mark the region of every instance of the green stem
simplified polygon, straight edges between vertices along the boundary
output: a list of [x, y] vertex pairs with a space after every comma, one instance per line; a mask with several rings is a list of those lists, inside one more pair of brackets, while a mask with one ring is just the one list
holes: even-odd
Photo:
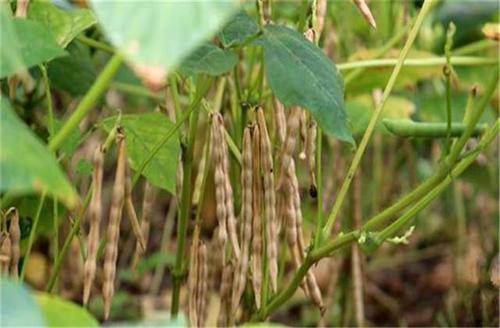
[[331, 253], [348, 245], [352, 242], [356, 240], [357, 232], [353, 231], [346, 234], [338, 236], [337, 238], [326, 245], [312, 251], [304, 260], [304, 262], [295, 274], [287, 287], [273, 297], [270, 302], [261, 308], [262, 309], [252, 316], [251, 321], [261, 321], [268, 317], [272, 313], [284, 303], [290, 299], [295, 291], [297, 289], [310, 268], [314, 264], [324, 257], [331, 255]]
[[181, 108], [177, 84], [177, 80], [175, 74], [170, 74], [169, 78], [168, 78], [170, 90], [174, 106], [175, 114], [176, 112], [176, 117], [180, 117], [181, 113]]
[[112, 82], [110, 88], [126, 93], [128, 93], [132, 95], [143, 97], [154, 99], [156, 101], [163, 101], [164, 97], [162, 95], [152, 92], [149, 90], [141, 86], [128, 83], [118, 82]]
[[90, 89], [86, 94], [76, 109], [55, 136], [51, 140], [49, 144], [49, 149], [54, 152], [60, 148], [64, 142], [75, 129], [77, 129], [79, 124], [85, 117], [107, 89], [118, 70], [122, 65], [123, 59], [121, 55], [115, 54], [110, 60]]
[[[464, 132], [467, 125], [463, 123], [453, 122], [449, 127], [447, 122], [417, 122], [406, 119], [384, 119], [382, 122], [388, 131], [400, 137], [411, 138], [435, 138], [460, 137]], [[487, 128], [487, 124], [479, 124], [472, 130], [472, 136], [478, 136], [485, 132]]]
[[110, 54], [114, 54], [115, 53], [115, 49], [109, 45], [104, 43], [85, 36], [83, 35], [79, 35], [76, 39], [82, 43], [91, 47], [101, 50]]
[[43, 192], [39, 201], [38, 207], [36, 213], [30, 233], [27, 248], [24, 257], [23, 263], [20, 274], [20, 278], [19, 278], [21, 282], [24, 281], [25, 271], [26, 273], [26, 268], [29, 258], [34, 241], [42, 209], [45, 201], [46, 194], [47, 193]]
[[65, 240], [62, 248], [55, 260], [54, 264], [49, 280], [46, 291], [49, 293], [52, 293], [60, 271], [62, 263], [70, 247], [71, 243], [73, 239], [80, 230], [80, 224], [81, 220], [85, 214], [87, 208], [90, 202], [92, 191], [91, 186], [85, 198], [83, 206], [80, 211], [76, 219], [73, 224], [72, 228], [69, 233]]
[[[180, 206], [180, 215], [178, 223], [177, 236], [177, 248], [175, 265], [172, 272], [173, 285], [171, 307], [171, 316], [175, 318], [177, 316], [179, 309], [180, 288], [182, 282], [184, 267], [185, 248], [187, 232], [191, 201], [191, 190], [192, 186], [191, 182], [193, 165], [194, 147], [198, 123], [199, 111], [195, 109], [190, 120], [188, 145], [184, 154], [183, 159], [184, 172], [183, 183]], [[206, 88], [198, 83], [197, 94], [193, 103], [198, 104], [193, 108], [198, 108], [200, 101], [195, 100], [199, 98], [201, 100]]]
[[[400, 65], [399, 59], [392, 59], [388, 58], [386, 59], [376, 59], [366, 60], [337, 64], [338, 71], [345, 71], [360, 68], [387, 67]], [[498, 58], [464, 56], [454, 56], [450, 58], [450, 64], [457, 66], [466, 66], [489, 65], [495, 65], [499, 62]], [[412, 58], [406, 59], [403, 66], [406, 67], [439, 66], [446, 64], [446, 57], [433, 57], [431, 58]]]
[[371, 118], [366, 131], [354, 156], [353, 161], [349, 169], [346, 177], [343, 183], [323, 231], [324, 236], [328, 236], [339, 213], [352, 180], [376, 125], [380, 117], [385, 104], [393, 88], [410, 49], [424, 20], [424, 19], [432, 7], [433, 1], [426, 0], [409, 34], [408, 38], [387, 84], [380, 102], [377, 106]]
[[454, 178], [463, 173], [475, 160], [480, 153], [495, 139], [498, 134], [499, 126], [499, 121], [497, 121], [486, 133], [472, 154], [460, 161], [450, 173], [436, 186], [402, 216], [380, 232], [379, 237], [382, 241], [393, 236], [401, 229], [406, 226], [412, 218], [414, 218], [417, 213], [427, 206], [449, 186], [454, 180]]

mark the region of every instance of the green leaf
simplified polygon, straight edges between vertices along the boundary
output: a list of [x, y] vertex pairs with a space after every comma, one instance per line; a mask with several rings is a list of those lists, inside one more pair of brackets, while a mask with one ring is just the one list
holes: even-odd
[[300, 106], [311, 112], [323, 130], [341, 140], [353, 143], [353, 139], [347, 124], [347, 116], [344, 109], [343, 94], [343, 83], [340, 75], [334, 64], [327, 58], [319, 48], [309, 41], [301, 34], [289, 28], [281, 26], [268, 25], [264, 29], [264, 35], [256, 42], [264, 47], [265, 63], [270, 87], [278, 98], [286, 107], [295, 106]]
[[88, 47], [85, 46], [77, 42], [72, 42], [67, 48], [69, 55], [51, 61], [47, 66], [48, 76], [53, 87], [59, 90], [67, 92], [72, 96], [79, 96], [83, 95], [89, 90], [96, 78], [96, 71], [91, 59]]
[[[374, 110], [374, 106], [372, 98], [370, 95], [363, 95], [350, 99], [346, 101], [346, 107], [349, 120], [352, 124], [352, 130], [354, 135], [360, 135], [364, 133], [367, 127]], [[381, 118], [389, 118], [398, 119], [409, 118], [415, 112], [415, 105], [410, 101], [405, 98], [396, 96], [390, 96], [387, 100], [382, 113]], [[387, 130], [379, 119], [376, 126], [376, 129], [382, 131], [387, 132]]]
[[114, 45], [122, 49], [129, 58], [140, 63], [155, 66], [160, 65], [168, 72], [177, 65], [203, 42], [208, 40], [226, 21], [237, 8], [239, 1], [235, 0], [219, 1], [213, 0], [191, 1], [116, 1], [92, 0], [91, 2], [107, 36]]
[[0, 12], [0, 38], [2, 42], [0, 49], [0, 78], [8, 76], [23, 70], [50, 60], [65, 54], [65, 50], [58, 46], [51, 33], [46, 27], [39, 23], [24, 19], [15, 19], [10, 16], [4, 8]]
[[28, 18], [43, 24], [51, 30], [57, 42], [60, 46], [65, 47], [80, 33], [95, 24], [96, 24], [97, 20], [94, 14], [91, 10], [86, 9], [70, 10], [72, 11], [63, 10], [48, 2], [36, 1], [38, 2], [31, 2], [29, 6]]
[[47, 325], [51, 327], [98, 327], [99, 325], [96, 319], [84, 308], [76, 304], [46, 293], [40, 293], [35, 295], [35, 299], [41, 309]]
[[[128, 159], [132, 169], [137, 170], [153, 149], [175, 125], [163, 114], [156, 112], [142, 114], [128, 115], [122, 115], [121, 123], [124, 128], [126, 137]], [[180, 149], [178, 137], [176, 133], [156, 154], [146, 167], [143, 174], [153, 185], [173, 193], [175, 192], [175, 188], [176, 174]], [[116, 121], [116, 116], [105, 119], [102, 123], [102, 127], [108, 132], [112, 129]]]
[[71, 208], [78, 202], [78, 196], [73, 187], [61, 169], [54, 155], [48, 150], [46, 146], [16, 115], [10, 107], [9, 103], [2, 97], [0, 100], [0, 131], [1, 135], [0, 146], [0, 192], [11, 191], [17, 193], [26, 194], [45, 191], [54, 195]]
[[225, 48], [241, 45], [251, 37], [256, 35], [260, 30], [259, 25], [245, 12], [241, 12], [236, 15], [227, 23], [223, 29], [218, 35], [219, 39]]
[[184, 72], [189, 75], [204, 73], [213, 76], [221, 75], [230, 71], [236, 64], [238, 60], [237, 56], [232, 51], [221, 49], [211, 43], [205, 43], [198, 48], [187, 58], [183, 62], [180, 69]]
[[22, 285], [5, 278], [0, 279], [0, 315], [2, 327], [12, 327], [16, 326], [33, 327], [44, 327], [45, 323], [40, 310], [27, 289]]

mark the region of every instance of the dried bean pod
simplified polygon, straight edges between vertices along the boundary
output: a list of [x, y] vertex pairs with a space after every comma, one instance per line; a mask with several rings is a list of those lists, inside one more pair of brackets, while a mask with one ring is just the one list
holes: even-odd
[[98, 147], [94, 152], [93, 159], [92, 190], [92, 195], [91, 202], [89, 206], [89, 218], [90, 228], [87, 243], [88, 244], [87, 255], [84, 266], [84, 278], [83, 301], [85, 306], [88, 302], [92, 286], [95, 278], [97, 254], [100, 236], [100, 227], [102, 216], [102, 187], [103, 173], [104, 153], [102, 147]]
[[222, 251], [222, 262], [225, 263], [225, 247], [227, 240], [227, 231], [226, 222], [227, 218], [226, 203], [226, 196], [224, 172], [223, 153], [224, 149], [218, 127], [217, 119], [214, 114], [212, 126], [214, 169], [215, 196], [216, 200], [216, 213], [219, 229], [217, 229], [218, 241]]
[[365, 0], [353, 0], [355, 4], [359, 9], [368, 22], [372, 27], [376, 29], [376, 22]]
[[278, 140], [280, 145], [284, 144], [286, 136], [286, 117], [283, 104], [276, 99], [274, 101], [274, 111], [273, 111], [275, 115], [275, 139], [277, 139]]
[[193, 234], [193, 237], [190, 249], [189, 271], [188, 274], [188, 313], [189, 321], [192, 326], [197, 326], [198, 320], [198, 313], [197, 304], [198, 300], [197, 287], [199, 282], [198, 279], [198, 260], [199, 228], [197, 225]]
[[8, 275], [9, 274], [9, 270], [11, 258], [11, 250], [12, 246], [10, 237], [8, 233], [5, 231], [2, 235], [0, 249], [0, 273], [4, 275]]
[[220, 294], [221, 303], [219, 315], [218, 320], [218, 326], [224, 327], [228, 326], [229, 315], [231, 315], [230, 310], [230, 306], [231, 290], [232, 282], [233, 268], [231, 263], [227, 263], [224, 267], [222, 273], [222, 279], [220, 287], [220, 291], [219, 296]]
[[277, 189], [280, 190], [284, 187], [283, 182], [287, 173], [288, 167], [293, 157], [293, 153], [295, 149], [297, 138], [299, 131], [300, 123], [300, 119], [302, 111], [299, 107], [293, 107], [290, 111], [288, 118], [287, 127], [287, 134], [283, 148], [281, 153], [281, 157], [279, 178], [278, 182]]
[[226, 221], [228, 233], [232, 248], [236, 259], [240, 259], [240, 248], [238, 242], [238, 238], [236, 225], [236, 221], [234, 213], [234, 200], [229, 173], [229, 159], [228, 148], [226, 143], [224, 126], [222, 117], [219, 113], [214, 115], [217, 117], [218, 125], [218, 131], [220, 135], [219, 137], [222, 142], [223, 150], [222, 154], [224, 174], [224, 178], [225, 198], [227, 221]]
[[261, 208], [262, 187], [261, 184], [260, 159], [260, 134], [258, 126], [255, 126], [253, 132], [252, 138], [253, 158], [252, 157], [253, 163], [252, 167], [253, 171], [253, 189], [252, 193], [253, 205], [252, 241], [252, 256], [251, 260], [252, 274], [252, 284], [254, 292], [256, 306], [259, 310], [261, 306], [262, 290], [263, 258], [262, 260], [263, 242]]
[[19, 214], [16, 208], [12, 207], [8, 211], [6, 215], [11, 217], [10, 222], [9, 232], [11, 241], [11, 258], [10, 269], [11, 275], [14, 279], [18, 280], [18, 265], [20, 258], [20, 242], [21, 234], [19, 222]]
[[266, 125], [263, 109], [258, 107], [257, 112], [257, 120], [261, 137], [261, 159], [263, 175], [264, 189], [264, 203], [266, 228], [267, 248], [267, 256], [271, 290], [275, 293], [277, 290], [278, 264], [278, 244], [279, 246], [278, 226], [276, 214], [276, 199], [274, 178], [273, 159], [271, 143]]
[[246, 127], [244, 131], [243, 139], [242, 160], [241, 182], [242, 188], [241, 223], [240, 227], [241, 257], [237, 264], [235, 275], [233, 282], [231, 306], [231, 312], [235, 314], [245, 287], [249, 264], [251, 236], [252, 232], [252, 218], [253, 214], [252, 203], [252, 181], [253, 177], [252, 156], [252, 142], [250, 128]]
[[107, 234], [107, 242], [105, 251], [104, 268], [104, 278], [102, 291], [104, 304], [104, 319], [108, 320], [111, 307], [112, 298], [114, 294], [114, 283], [116, 272], [116, 264], [118, 253], [118, 246], [120, 231], [120, 224], [122, 217], [125, 193], [127, 159], [125, 143], [125, 136], [121, 133], [117, 134], [118, 155], [116, 171], [111, 204]]
[[199, 245], [198, 256], [198, 277], [197, 296], [198, 300], [197, 305], [197, 313], [198, 321], [197, 326], [201, 327], [205, 326], [206, 322], [208, 302], [209, 301], [208, 286], [207, 278], [208, 276], [207, 251], [206, 244], [201, 241]]

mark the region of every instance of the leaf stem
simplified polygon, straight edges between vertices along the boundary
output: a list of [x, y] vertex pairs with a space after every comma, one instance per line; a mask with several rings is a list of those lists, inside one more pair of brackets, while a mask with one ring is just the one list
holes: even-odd
[[116, 52], [114, 48], [111, 46], [105, 43], [95, 40], [84, 35], [80, 35], [75, 38], [82, 43], [94, 48], [101, 50], [110, 54], [114, 54]]
[[24, 281], [25, 271], [26, 273], [26, 268], [29, 258], [38, 226], [39, 221], [44, 203], [45, 202], [46, 192], [43, 192], [39, 201], [38, 206], [30, 233], [27, 248], [24, 257], [23, 263], [20, 274], [20, 278], [19, 278], [21, 282]]
[[[396, 66], [400, 66], [399, 59], [386, 58], [382, 59], [373, 59], [336, 64], [339, 71], [345, 71], [360, 68], [385, 67]], [[457, 66], [466, 66], [489, 65], [495, 65], [499, 62], [498, 58], [466, 56], [453, 56], [449, 58], [451, 64]], [[438, 66], [446, 65], [446, 57], [431, 57], [429, 58], [407, 58], [402, 66], [407, 67]]]
[[49, 149], [54, 152], [60, 148], [64, 142], [73, 131], [78, 128], [79, 123], [82, 121], [107, 89], [111, 82], [113, 77], [117, 73], [123, 62], [123, 59], [121, 55], [117, 53], [109, 60], [106, 66], [101, 73], [90, 89], [86, 94], [76, 109], [55, 136], [51, 140], [49, 144]]
[[410, 32], [407, 40], [401, 52], [398, 60], [385, 89], [381, 101], [377, 106], [372, 116], [355, 155], [338, 195], [331, 212], [323, 229], [323, 235], [329, 235], [332, 227], [339, 213], [352, 180], [376, 125], [380, 117], [386, 101], [391, 93], [403, 65], [410, 49], [415, 41], [418, 32], [426, 16], [429, 12], [435, 2], [431, 0], [426, 0]]

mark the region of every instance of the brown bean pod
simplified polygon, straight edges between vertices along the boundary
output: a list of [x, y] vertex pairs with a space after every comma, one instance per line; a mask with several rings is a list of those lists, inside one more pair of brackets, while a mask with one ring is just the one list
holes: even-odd
[[114, 294], [114, 287], [116, 271], [116, 264], [118, 253], [118, 245], [120, 233], [120, 224], [122, 217], [124, 203], [126, 178], [127, 159], [125, 141], [125, 137], [122, 132], [117, 134], [118, 155], [115, 179], [113, 188], [112, 199], [107, 232], [107, 242], [105, 250], [104, 269], [104, 278], [102, 291], [104, 304], [104, 318], [106, 321], [109, 317], [112, 299]]
[[264, 201], [266, 236], [267, 240], [266, 247], [271, 290], [275, 293], [277, 290], [278, 264], [278, 248], [279, 242], [278, 229], [278, 225], [276, 213], [276, 201], [273, 158], [272, 152], [271, 143], [266, 125], [263, 109], [260, 106], [257, 110], [257, 120], [261, 137], [261, 159], [263, 175], [264, 189]]
[[250, 254], [250, 248], [252, 229], [252, 218], [253, 214], [252, 203], [252, 181], [253, 177], [252, 156], [252, 142], [250, 128], [246, 127], [244, 131], [243, 139], [242, 160], [241, 182], [242, 188], [242, 201], [240, 219], [241, 217], [240, 233], [241, 257], [237, 264], [235, 275], [233, 282], [231, 306], [231, 312], [235, 314], [244, 290], [247, 278]]
[[2, 235], [0, 247], [0, 273], [4, 275], [8, 275], [9, 273], [10, 264], [11, 258], [11, 246], [12, 246], [10, 237], [9, 233], [3, 231]]
[[103, 173], [104, 153], [102, 147], [98, 147], [94, 152], [93, 159], [92, 186], [92, 196], [89, 208], [89, 218], [90, 228], [87, 243], [87, 256], [84, 265], [84, 277], [83, 300], [83, 304], [86, 305], [89, 299], [92, 286], [95, 278], [97, 254], [100, 236], [100, 225], [102, 217], [102, 187]]
[[236, 225], [236, 221], [234, 211], [234, 198], [230, 179], [229, 164], [229, 158], [228, 149], [225, 136], [225, 132], [222, 115], [216, 114], [218, 122], [218, 131], [220, 135], [219, 137], [222, 142], [223, 150], [222, 154], [223, 156], [224, 181], [225, 195], [226, 213], [227, 217], [226, 221], [227, 225], [227, 230], [235, 258], [238, 259], [240, 258], [240, 248], [238, 242], [238, 237]]
[[225, 263], [225, 247], [227, 240], [227, 234], [226, 219], [227, 215], [226, 206], [226, 197], [224, 171], [223, 154], [224, 149], [222, 143], [221, 136], [219, 132], [218, 125], [216, 116], [214, 115], [212, 123], [212, 128], [214, 168], [215, 197], [216, 199], [216, 213], [219, 229], [217, 228], [218, 242], [222, 252], [222, 262]]
[[252, 268], [252, 284], [254, 292], [256, 306], [259, 310], [261, 306], [262, 290], [263, 258], [262, 260], [263, 242], [261, 207], [262, 188], [261, 183], [260, 158], [260, 134], [258, 126], [255, 126], [253, 130], [252, 140], [253, 156], [253, 163], [252, 167], [253, 173], [253, 189], [252, 193], [253, 205], [252, 241], [252, 250], [251, 254]]
[[18, 265], [20, 258], [20, 244], [21, 234], [19, 222], [19, 213], [16, 208], [12, 207], [8, 211], [6, 215], [7, 217], [11, 216], [10, 223], [9, 231], [11, 242], [11, 258], [10, 269], [11, 275], [14, 279], [18, 280]]

